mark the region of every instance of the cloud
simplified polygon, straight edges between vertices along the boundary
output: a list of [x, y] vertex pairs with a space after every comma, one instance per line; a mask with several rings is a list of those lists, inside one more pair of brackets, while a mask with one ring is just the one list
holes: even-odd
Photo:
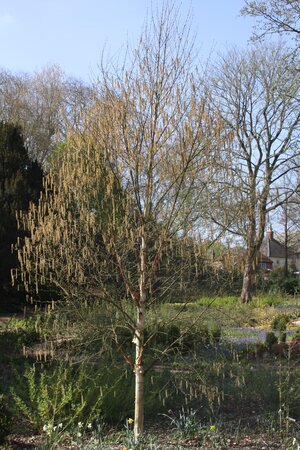
[[16, 18], [12, 16], [12, 15], [8, 13], [3, 13], [5, 14], [0, 14], [0, 26], [7, 25], [11, 25], [15, 23], [16, 23]]

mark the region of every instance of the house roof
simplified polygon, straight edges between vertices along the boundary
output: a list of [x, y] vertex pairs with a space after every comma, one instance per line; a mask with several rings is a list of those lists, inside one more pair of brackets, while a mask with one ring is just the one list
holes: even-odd
[[262, 253], [270, 258], [285, 258], [285, 249], [283, 245], [279, 242], [274, 239], [269, 238], [265, 238], [262, 245]]
[[[285, 258], [286, 254], [286, 250], [284, 245], [274, 238], [272, 229], [270, 226], [263, 241], [261, 248], [261, 252], [266, 256], [270, 258]], [[292, 248], [288, 247], [287, 252], [288, 256], [290, 257], [294, 255], [295, 253]]]

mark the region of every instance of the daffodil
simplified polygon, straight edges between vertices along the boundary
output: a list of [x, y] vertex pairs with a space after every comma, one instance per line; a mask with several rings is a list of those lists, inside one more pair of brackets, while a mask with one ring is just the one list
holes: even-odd
[[131, 418], [129, 418], [127, 422], [128, 422], [129, 425], [132, 425], [134, 422], [135, 421]]
[[211, 425], [210, 427], [210, 431], [215, 431], [215, 425]]

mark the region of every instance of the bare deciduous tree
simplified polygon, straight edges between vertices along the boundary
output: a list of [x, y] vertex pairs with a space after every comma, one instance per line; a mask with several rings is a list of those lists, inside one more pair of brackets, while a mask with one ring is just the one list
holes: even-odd
[[226, 145], [213, 158], [216, 172], [214, 193], [216, 198], [211, 200], [213, 220], [219, 225], [243, 238], [246, 248], [244, 275], [241, 301], [248, 302], [251, 298], [251, 288], [258, 254], [263, 240], [267, 214], [285, 201], [286, 195], [290, 197], [294, 190], [290, 185], [288, 191], [281, 185], [286, 174], [296, 174], [299, 169], [299, 125], [300, 113], [297, 99], [299, 92], [299, 74], [292, 77], [289, 71], [288, 57], [281, 45], [261, 46], [242, 52], [234, 50], [220, 60], [213, 70], [210, 87], [214, 104], [224, 123], [224, 131], [228, 137]]
[[257, 32], [254, 34], [254, 38], [259, 39], [267, 35], [276, 33], [283, 34], [290, 34], [298, 41], [300, 34], [300, 6], [298, 0], [245, 0], [245, 5], [240, 12], [244, 15], [248, 15], [257, 18], [258, 20]]
[[64, 140], [67, 128], [71, 126], [76, 127], [80, 126], [80, 119], [83, 109], [89, 106], [91, 99], [91, 89], [79, 80], [68, 78], [57, 65], [46, 66], [42, 71], [31, 74], [14, 74], [4, 71], [0, 72], [0, 96], [1, 112], [0, 119], [5, 122], [14, 123], [22, 127], [24, 138], [31, 158], [45, 165], [50, 154], [59, 142]]

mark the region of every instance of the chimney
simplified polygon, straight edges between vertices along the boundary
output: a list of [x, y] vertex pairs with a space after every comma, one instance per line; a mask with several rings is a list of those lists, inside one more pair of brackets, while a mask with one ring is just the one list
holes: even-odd
[[268, 225], [267, 234], [267, 239], [269, 240], [273, 240], [273, 232], [271, 224]]

